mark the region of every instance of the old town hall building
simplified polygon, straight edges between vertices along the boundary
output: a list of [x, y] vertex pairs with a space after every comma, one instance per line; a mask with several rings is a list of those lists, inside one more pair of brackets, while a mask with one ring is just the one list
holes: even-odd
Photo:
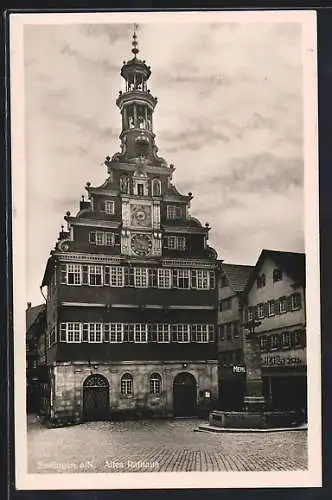
[[67, 228], [63, 229], [47, 263], [42, 285], [47, 291], [46, 349], [41, 359], [47, 368], [49, 381], [44, 400], [44, 412], [50, 420], [94, 420], [133, 415], [161, 416], [196, 415], [207, 412], [217, 397], [218, 383], [215, 332], [217, 321], [217, 254], [208, 244], [209, 226], [190, 216], [189, 211], [192, 194], [182, 195], [172, 183], [174, 167], [158, 156], [153, 129], [153, 114], [157, 101], [148, 88], [148, 82], [151, 72], [145, 61], [139, 59], [135, 33], [133, 43], [133, 58], [123, 64], [121, 73], [126, 85], [115, 100], [122, 118], [121, 151], [105, 159], [108, 176], [101, 186], [86, 185], [87, 199], [82, 198], [77, 215], [66, 214]]

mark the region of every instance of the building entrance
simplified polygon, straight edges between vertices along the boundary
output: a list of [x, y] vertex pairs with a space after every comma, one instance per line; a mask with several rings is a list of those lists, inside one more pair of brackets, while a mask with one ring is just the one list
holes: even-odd
[[100, 375], [91, 375], [84, 381], [83, 388], [83, 419], [86, 421], [96, 421], [109, 420], [109, 385], [107, 379]]
[[187, 372], [184, 372], [177, 375], [174, 380], [173, 387], [173, 406], [174, 416], [179, 416], [186, 417], [193, 416], [197, 415], [197, 385], [196, 380], [194, 376]]

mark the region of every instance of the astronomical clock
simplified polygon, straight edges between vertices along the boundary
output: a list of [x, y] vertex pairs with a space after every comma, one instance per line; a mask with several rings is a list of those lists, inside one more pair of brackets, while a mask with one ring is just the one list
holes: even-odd
[[152, 223], [152, 219], [151, 206], [147, 205], [139, 204], [135, 204], [131, 205], [131, 226], [140, 227], [151, 227]]
[[137, 233], [132, 235], [131, 240], [131, 249], [133, 253], [139, 256], [147, 256], [151, 253], [152, 247], [152, 239], [150, 235], [146, 234]]

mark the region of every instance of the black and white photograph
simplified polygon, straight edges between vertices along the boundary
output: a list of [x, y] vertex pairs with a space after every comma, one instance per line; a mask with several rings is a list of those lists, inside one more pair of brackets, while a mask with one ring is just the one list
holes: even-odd
[[16, 484], [18, 489], [228, 488], [321, 485], [320, 321], [318, 207], [316, 19], [312, 11], [228, 11], [218, 12], [11, 14], [10, 25], [11, 136], [13, 217], [15, 425]]

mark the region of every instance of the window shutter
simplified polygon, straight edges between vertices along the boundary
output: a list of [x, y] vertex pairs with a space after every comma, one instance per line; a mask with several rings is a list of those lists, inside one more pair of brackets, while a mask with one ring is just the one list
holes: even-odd
[[89, 232], [89, 242], [92, 244], [96, 244], [96, 232]]
[[108, 285], [109, 287], [110, 283], [110, 266], [104, 266], [104, 285]]
[[214, 271], [210, 271], [209, 273], [210, 283], [210, 289], [214, 289], [215, 287], [215, 273]]
[[84, 323], [82, 326], [82, 342], [88, 342], [89, 340], [89, 325], [88, 323]]
[[123, 341], [125, 342], [129, 342], [129, 326], [128, 324], [124, 324], [123, 327]]
[[197, 270], [192, 270], [191, 273], [191, 288], [192, 288], [196, 289], [197, 287]]
[[269, 315], [269, 306], [267, 301], [266, 303], [264, 303], [263, 307], [264, 313], [264, 317], [268, 317]]
[[124, 287], [129, 286], [129, 269], [126, 265], [126, 267], [124, 267]]
[[66, 323], [61, 323], [60, 326], [60, 342], [66, 342]]
[[253, 309], [253, 317], [254, 319], [258, 319], [258, 308], [259, 307], [255, 306], [251, 309]]
[[88, 284], [89, 270], [89, 266], [87, 265], [83, 265], [82, 268], [82, 284]]
[[119, 233], [115, 233], [114, 236], [114, 244], [115, 246], [119, 246], [121, 243], [121, 238]]
[[215, 330], [214, 325], [210, 325], [212, 324], [208, 325], [208, 339], [210, 343], [214, 343], [215, 338], [214, 335]]
[[99, 207], [101, 212], [105, 212], [106, 211], [105, 206], [105, 201], [101, 201], [99, 204]]
[[149, 271], [149, 286], [155, 288], [157, 287], [157, 271], [158, 270], [149, 268], [148, 273]]
[[172, 272], [172, 278], [173, 288], [177, 288], [178, 286], [178, 271], [177, 269], [173, 269]]
[[280, 299], [276, 299], [275, 302], [275, 313], [276, 315], [280, 314]]
[[152, 324], [148, 324], [148, 342], [157, 342], [157, 326]]
[[196, 328], [197, 328], [196, 325], [191, 325], [190, 330], [191, 330], [190, 334], [191, 332], [191, 342], [195, 342], [197, 341]]
[[65, 264], [60, 264], [60, 283], [63, 284], [67, 284], [67, 265]]
[[105, 342], [109, 342], [110, 340], [110, 325], [109, 323], [105, 323], [103, 326], [103, 341]]
[[135, 284], [135, 276], [134, 269], [135, 268], [131, 267], [129, 269], [129, 286], [134, 286]]
[[174, 325], [171, 325], [171, 340], [172, 342], [176, 342], [177, 340], [177, 334], [176, 329]]
[[135, 338], [134, 340], [134, 324], [129, 324], [128, 327], [129, 332], [128, 333], [128, 341], [130, 342], [134, 342]]
[[168, 248], [168, 237], [164, 237], [163, 240], [163, 246], [164, 248]]
[[290, 296], [289, 295], [286, 299], [286, 311], [288, 312], [292, 311], [292, 297]]

